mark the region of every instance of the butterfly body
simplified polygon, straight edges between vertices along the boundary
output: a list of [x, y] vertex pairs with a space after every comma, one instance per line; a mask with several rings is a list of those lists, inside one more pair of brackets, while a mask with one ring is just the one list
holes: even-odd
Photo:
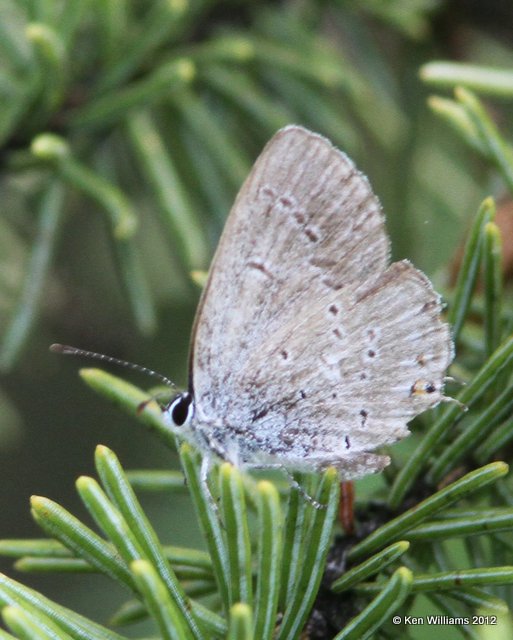
[[[389, 458], [372, 452], [409, 434], [406, 424], [416, 415], [443, 400], [443, 378], [454, 353], [448, 327], [440, 318], [440, 300], [426, 276], [406, 261], [389, 264], [389, 245], [382, 210], [365, 176], [356, 169], [352, 161], [323, 137], [292, 125], [278, 132], [265, 148], [240, 191], [224, 229], [198, 309], [192, 338], [190, 388], [166, 411], [167, 422], [205, 451], [242, 467], [279, 465], [290, 470], [320, 470], [332, 465], [338, 468], [342, 478], [350, 479], [381, 469]], [[182, 424], [172, 418], [186, 400], [189, 406]]]

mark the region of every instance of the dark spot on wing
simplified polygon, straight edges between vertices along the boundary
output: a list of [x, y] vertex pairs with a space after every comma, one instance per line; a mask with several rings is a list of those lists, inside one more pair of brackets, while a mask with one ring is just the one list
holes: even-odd
[[275, 192], [271, 187], [267, 186], [263, 186], [260, 191], [265, 196], [269, 198], [275, 198], [276, 196]]
[[410, 388], [410, 396], [421, 396], [427, 393], [428, 394], [434, 393], [436, 390], [436, 386], [433, 382], [429, 382], [425, 380], [416, 380]]
[[311, 229], [307, 227], [303, 230], [305, 234], [311, 242], [318, 242], [319, 238], [317, 234]]
[[279, 435], [281, 441], [285, 444], [289, 446], [293, 444], [295, 439], [299, 434], [299, 429], [293, 427], [289, 427], [282, 430]]
[[329, 288], [336, 291], [342, 289], [343, 285], [338, 283], [337, 283], [330, 278], [323, 278], [321, 282]]
[[337, 265], [337, 261], [335, 260], [321, 258], [315, 257], [311, 257], [308, 262], [313, 266], [322, 269], [329, 269]]
[[261, 411], [255, 412], [253, 413], [252, 417], [252, 421], [255, 421], [264, 417], [268, 414], [269, 410], [269, 407], [265, 407], [260, 410]]
[[258, 261], [249, 261], [246, 263], [248, 267], [252, 268], [261, 272], [269, 278], [274, 280], [274, 275], [270, 272], [262, 262]]
[[433, 309], [437, 307], [437, 302], [436, 300], [432, 300], [425, 303], [424, 304], [421, 308], [421, 313], [424, 313]]

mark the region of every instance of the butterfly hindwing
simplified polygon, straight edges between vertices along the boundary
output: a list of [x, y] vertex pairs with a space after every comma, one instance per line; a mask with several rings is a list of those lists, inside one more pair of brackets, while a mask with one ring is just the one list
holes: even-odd
[[406, 435], [406, 421], [441, 399], [442, 378], [452, 353], [447, 327], [439, 320], [440, 304], [427, 278], [408, 263], [397, 263], [388, 268], [389, 245], [381, 209], [365, 176], [358, 172], [351, 161], [323, 138], [298, 127], [286, 127], [268, 143], [243, 186], [228, 219], [214, 259], [196, 319], [191, 354], [192, 391], [195, 399], [195, 428], [208, 441], [216, 441], [232, 461], [250, 464], [276, 459], [284, 466], [314, 468], [334, 463], [351, 477], [383, 467], [387, 459], [368, 453], [378, 446]]

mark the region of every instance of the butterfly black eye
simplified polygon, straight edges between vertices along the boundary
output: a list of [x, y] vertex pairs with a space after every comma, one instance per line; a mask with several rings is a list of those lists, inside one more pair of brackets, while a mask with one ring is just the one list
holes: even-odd
[[169, 406], [169, 413], [175, 426], [181, 427], [191, 419], [193, 413], [194, 407], [191, 394], [185, 392], [177, 397]]

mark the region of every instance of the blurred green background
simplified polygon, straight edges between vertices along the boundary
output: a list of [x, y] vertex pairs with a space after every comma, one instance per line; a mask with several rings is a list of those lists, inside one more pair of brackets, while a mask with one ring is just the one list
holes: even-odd
[[[93, 450], [98, 442], [114, 448], [126, 468], [166, 468], [178, 461], [135, 422], [93, 394], [78, 378], [79, 361], [48, 353], [49, 343], [63, 342], [141, 363], [185, 384], [189, 334], [200, 290], [190, 277], [191, 271], [206, 269], [233, 199], [257, 154], [278, 127], [294, 122], [322, 133], [350, 155], [369, 178], [384, 207], [395, 258], [408, 257], [433, 278], [440, 289], [446, 285], [449, 264], [483, 196], [502, 196], [501, 183], [457, 135], [429, 109], [426, 101], [433, 89], [422, 82], [418, 69], [435, 59], [512, 68], [513, 9], [510, 2], [450, 0], [342, 0], [273, 2], [182, 0], [79, 0], [69, 3], [52, 0], [4, 0], [0, 5], [0, 119], [2, 212], [0, 218], [0, 313], [2, 385], [0, 393], [0, 537], [39, 536], [29, 516], [28, 496], [35, 493], [52, 497], [76, 512], [83, 513], [72, 486], [77, 475], [93, 473]], [[112, 612], [110, 597], [121, 601], [121, 593], [99, 598], [97, 577], [29, 577], [25, 580], [61, 602], [81, 601], [80, 611], [102, 618], [98, 603]], [[172, 506], [167, 498], [148, 496], [144, 501], [165, 541], [190, 545], [201, 543], [185, 497]], [[505, 132], [511, 129], [511, 109], [494, 99], [490, 111]], [[126, 377], [148, 386], [152, 383], [127, 372]]]

